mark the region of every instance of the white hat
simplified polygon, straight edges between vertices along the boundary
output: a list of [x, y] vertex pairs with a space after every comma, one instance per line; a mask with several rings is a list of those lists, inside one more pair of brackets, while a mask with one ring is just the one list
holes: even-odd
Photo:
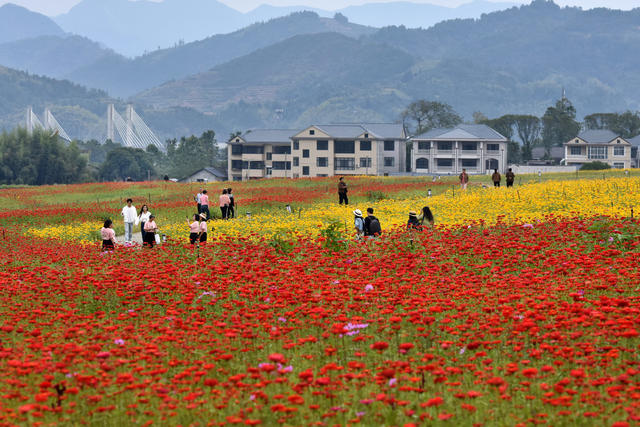
[[206, 219], [206, 214], [202, 213], [200, 213], [199, 216], [200, 218], [205, 219]]
[[353, 211], [354, 215], [358, 217], [362, 217], [362, 213], [361, 210], [357, 209]]

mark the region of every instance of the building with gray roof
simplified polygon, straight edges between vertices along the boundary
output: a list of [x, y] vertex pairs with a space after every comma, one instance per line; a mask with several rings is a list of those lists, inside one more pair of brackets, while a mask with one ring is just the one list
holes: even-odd
[[597, 161], [609, 164], [612, 168], [624, 169], [632, 167], [633, 163], [632, 158], [632, 146], [631, 142], [626, 140], [610, 130], [586, 130], [577, 135], [576, 137], [564, 143], [565, 155], [565, 161], [567, 165], [573, 165], [582, 166], [583, 164]]
[[497, 169], [501, 172], [505, 171], [507, 159], [508, 139], [488, 126], [475, 124], [462, 124], [451, 128], [433, 129], [411, 138], [412, 143], [412, 168], [414, 172], [434, 175], [451, 174], [458, 174], [464, 169], [470, 174], [484, 174], [488, 171]]
[[270, 177], [286, 178], [291, 176], [291, 136], [299, 131], [292, 129], [254, 129], [233, 138], [228, 143], [228, 175], [230, 180], [237, 181]]

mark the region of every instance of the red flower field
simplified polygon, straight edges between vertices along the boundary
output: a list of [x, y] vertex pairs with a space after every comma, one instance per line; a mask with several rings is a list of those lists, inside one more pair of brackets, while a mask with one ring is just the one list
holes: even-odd
[[438, 228], [409, 235], [402, 230], [334, 252], [321, 239], [301, 239], [285, 249], [262, 241], [216, 238], [198, 250], [174, 242], [151, 250], [123, 249], [107, 254], [92, 246], [20, 236], [11, 221], [0, 232], [0, 425], [34, 424], [287, 425], [526, 425], [530, 424], [627, 426], [640, 423], [640, 307], [637, 239], [619, 239], [640, 229], [638, 221], [606, 218], [550, 219], [534, 226], [508, 225]]

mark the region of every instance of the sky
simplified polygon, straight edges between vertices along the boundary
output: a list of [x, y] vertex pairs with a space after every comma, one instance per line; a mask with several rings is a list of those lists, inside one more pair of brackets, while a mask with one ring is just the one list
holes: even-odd
[[[220, 0], [227, 5], [244, 12], [248, 11], [264, 3], [271, 4], [275, 6], [291, 6], [304, 5], [329, 10], [339, 9], [352, 5], [377, 2], [390, 2], [395, 0]], [[66, 12], [82, 0], [0, 0], [0, 5], [7, 3], [15, 3], [37, 12], [52, 16], [58, 15]], [[586, 9], [596, 7], [607, 7], [627, 10], [640, 6], [640, 0], [555, 0], [560, 5], [580, 6]], [[428, 3], [454, 7], [467, 2], [471, 0], [407, 0], [417, 3]], [[504, 0], [519, 3], [527, 3], [530, 1], [516, 0]]]

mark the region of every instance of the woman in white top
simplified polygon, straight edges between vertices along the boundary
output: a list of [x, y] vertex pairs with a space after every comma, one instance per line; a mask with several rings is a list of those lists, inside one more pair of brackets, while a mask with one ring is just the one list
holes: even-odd
[[145, 232], [144, 227], [145, 223], [150, 219], [151, 214], [148, 209], [148, 208], [147, 204], [143, 205], [138, 216], [136, 220], [136, 225], [139, 221], [140, 225], [141, 233], [143, 242], [144, 242]]

